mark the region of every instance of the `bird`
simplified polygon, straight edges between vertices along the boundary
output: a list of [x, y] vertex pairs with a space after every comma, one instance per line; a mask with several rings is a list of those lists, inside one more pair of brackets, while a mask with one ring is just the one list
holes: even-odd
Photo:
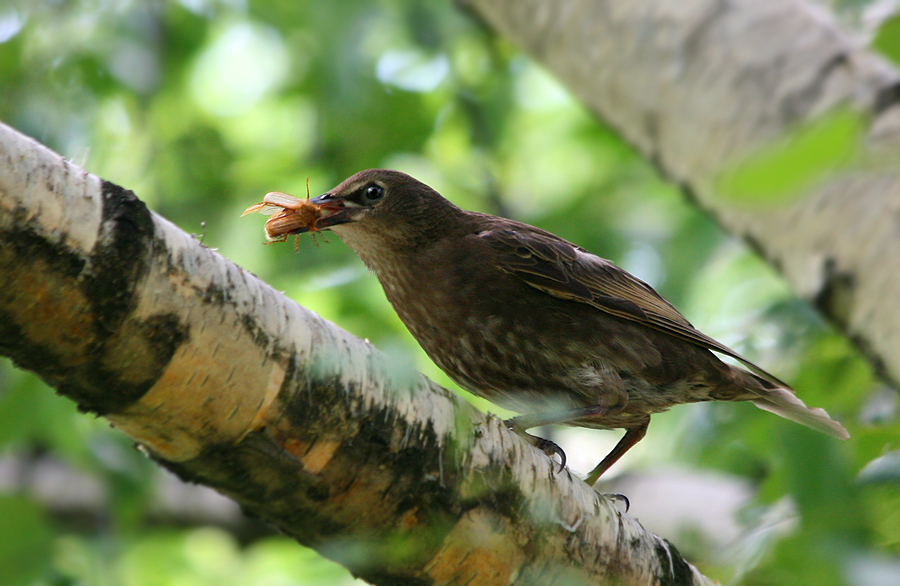
[[[391, 306], [431, 360], [461, 387], [519, 415], [504, 422], [549, 455], [558, 453], [565, 464], [565, 454], [553, 442], [527, 434], [528, 429], [554, 424], [600, 429], [625, 429], [621, 440], [584, 479], [592, 486], [617, 460], [645, 436], [652, 415], [679, 404], [710, 401], [749, 401], [762, 409], [840, 439], [849, 439], [848, 431], [820, 408], [808, 408], [787, 384], [714, 339], [700, 332], [652, 287], [611, 262], [545, 230], [509, 219], [459, 208], [429, 186], [400, 171], [373, 169], [358, 172], [308, 203], [320, 207], [316, 221], [301, 221], [291, 233], [330, 230], [352, 249], [378, 279]], [[719, 355], [735, 358], [743, 367], [726, 364]]]

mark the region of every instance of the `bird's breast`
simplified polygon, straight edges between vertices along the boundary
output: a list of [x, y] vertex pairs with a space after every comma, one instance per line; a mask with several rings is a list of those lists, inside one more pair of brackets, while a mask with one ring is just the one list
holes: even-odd
[[[667, 336], [611, 316], [586, 304], [555, 298], [503, 272], [475, 251], [436, 251], [392, 255], [388, 258], [369, 257], [367, 264], [374, 270], [399, 317], [432, 360], [459, 385], [504, 407], [519, 412], [538, 412], [587, 406], [629, 404], [616, 426], [627, 423], [629, 417], [660, 411], [675, 403], [702, 399], [688, 397], [690, 373], [677, 366], [684, 361], [667, 355]], [[683, 343], [673, 348], [685, 350]]]
[[432, 360], [456, 382], [466, 389], [513, 410], [522, 411], [533, 410], [536, 404], [562, 401], [571, 406], [582, 403], [572, 399], [571, 387], [580, 379], [576, 365], [579, 359], [570, 342], [560, 336], [566, 318], [555, 311], [552, 304], [541, 308], [539, 292], [510, 278], [473, 257], [457, 258], [449, 262], [424, 254], [414, 258], [394, 257], [388, 263], [375, 263], [375, 270], [387, 297], [406, 326]]

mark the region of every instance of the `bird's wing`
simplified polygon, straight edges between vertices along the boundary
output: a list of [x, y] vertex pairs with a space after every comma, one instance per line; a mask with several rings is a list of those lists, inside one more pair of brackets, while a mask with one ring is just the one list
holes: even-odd
[[529, 227], [521, 230], [499, 228], [482, 231], [478, 235], [496, 254], [497, 268], [554, 297], [586, 303], [617, 317], [635, 322], [697, 345], [737, 359], [762, 378], [777, 386], [791, 388], [786, 384], [729, 348], [698, 330], [650, 286], [617, 266], [549, 233]]

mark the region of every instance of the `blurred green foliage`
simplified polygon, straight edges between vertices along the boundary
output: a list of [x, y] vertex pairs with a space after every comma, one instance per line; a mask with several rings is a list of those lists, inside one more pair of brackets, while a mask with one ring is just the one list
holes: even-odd
[[719, 196], [734, 202], [761, 204], [771, 206], [788, 203], [799, 197], [816, 182], [848, 167], [861, 147], [866, 122], [858, 112], [840, 109], [831, 112], [795, 130], [774, 145], [768, 145], [724, 174], [719, 186]]
[[900, 63], [900, 16], [894, 15], [884, 21], [878, 29], [872, 41], [872, 46], [889, 59], [896, 64]]
[[[309, 0], [18, 0], [0, 6], [0, 120], [34, 137], [90, 171], [135, 191], [151, 208], [301, 303], [450, 387], [450, 381], [419, 351], [357, 258], [333, 236], [318, 246], [303, 237], [296, 255], [292, 245], [263, 246], [262, 218], [239, 213], [271, 190], [321, 193], [358, 169], [377, 166], [401, 169], [424, 180], [463, 207], [507, 215], [546, 228], [613, 260], [657, 287], [699, 327], [795, 384], [807, 403], [824, 407], [847, 424], [854, 439], [842, 444], [745, 405], [693, 405], [656, 417], [646, 440], [617, 468], [638, 470], [665, 465], [717, 469], [758, 487], [756, 499], [745, 512], [743, 543], [719, 545], [744, 552], [724, 562], [719, 551], [687, 550], [701, 569], [720, 580], [769, 585], [865, 584], [865, 577], [900, 574], [900, 487], [898, 453], [897, 394], [881, 389], [869, 366], [754, 256], [692, 207], [612, 132], [589, 115], [539, 67], [448, 3], [407, 0], [320, 2]], [[145, 522], [156, 469], [120, 434], [54, 395], [35, 377], [4, 363], [0, 372], [0, 449], [3, 457], [52, 457], [101, 480], [110, 501], [87, 527], [55, 518], [33, 494], [0, 494], [0, 565], [3, 584], [165, 585], [188, 584], [335, 585], [353, 581], [346, 571], [284, 539], [274, 537], [244, 545], [221, 529], [162, 527]], [[734, 180], [738, 198], [760, 196], [763, 205], [844, 160], [860, 130], [855, 120], [840, 117], [803, 131], [790, 147], [769, 150]], [[593, 459], [615, 435], [590, 431], [588, 445], [560, 440], [570, 457], [585, 449]], [[784, 531], [757, 523], [786, 505], [789, 512]], [[856, 477], [873, 460], [879, 472]], [[882, 46], [899, 43], [892, 28]], [[473, 398], [483, 409], [499, 410]]]

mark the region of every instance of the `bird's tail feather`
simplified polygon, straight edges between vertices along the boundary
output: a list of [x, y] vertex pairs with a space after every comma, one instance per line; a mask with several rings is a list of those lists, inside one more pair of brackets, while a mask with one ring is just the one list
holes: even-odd
[[759, 393], [757, 398], [751, 399], [752, 403], [761, 409], [765, 410], [823, 433], [842, 439], [848, 439], [850, 436], [846, 429], [839, 423], [830, 418], [825, 409], [808, 407], [790, 390], [784, 388], [774, 387], [766, 381], [765, 388], [753, 391]]

